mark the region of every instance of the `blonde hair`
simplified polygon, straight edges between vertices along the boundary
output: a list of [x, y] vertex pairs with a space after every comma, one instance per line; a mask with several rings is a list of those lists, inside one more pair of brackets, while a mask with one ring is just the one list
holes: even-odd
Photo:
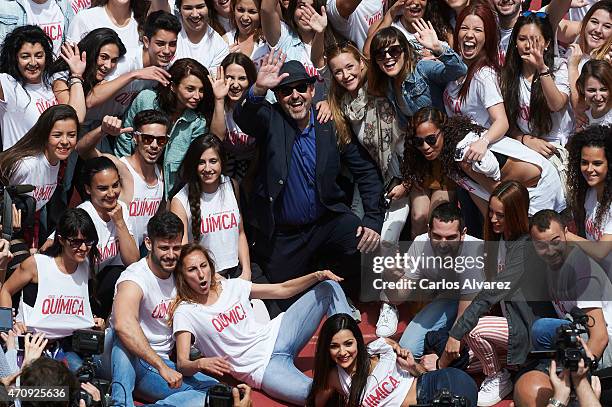
[[[347, 91], [345, 88], [338, 84], [334, 77], [332, 79], [327, 99], [332, 115], [338, 135], [338, 144], [341, 146], [347, 145], [351, 142], [352, 134], [350, 124], [342, 111], [342, 106], [341, 99]], [[361, 80], [359, 86], [363, 87], [367, 80], [367, 74], [368, 64], [364, 55], [352, 44], [348, 42], [345, 43], [335, 44], [325, 50], [326, 57], [329, 67], [329, 61], [341, 54], [348, 53], [359, 62], [362, 62], [365, 66], [366, 73]]]

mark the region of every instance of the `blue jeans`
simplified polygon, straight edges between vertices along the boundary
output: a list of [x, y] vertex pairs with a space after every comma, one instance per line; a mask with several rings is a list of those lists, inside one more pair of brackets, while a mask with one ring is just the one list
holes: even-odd
[[345, 313], [350, 315], [351, 311], [341, 287], [337, 282], [327, 280], [320, 283], [306, 293], [290, 306], [283, 316], [278, 336], [268, 365], [264, 373], [261, 389], [273, 398], [303, 406], [310, 390], [312, 379], [303, 374], [294, 364], [294, 359], [312, 337], [316, 331], [324, 315], [330, 316], [339, 313]]
[[[155, 368], [141, 359], [133, 355], [124, 347], [119, 338], [115, 337], [112, 349], [112, 389], [113, 405], [133, 407], [134, 403], [132, 393], [136, 393], [138, 397], [150, 402], [155, 402], [159, 400], [158, 404], [185, 407], [200, 407], [204, 405], [207, 389], [218, 383], [218, 381], [201, 373], [191, 376], [183, 376], [183, 381], [180, 388], [172, 389]], [[175, 363], [167, 359], [163, 359], [164, 363], [171, 368], [176, 370]]]
[[456, 318], [458, 305], [458, 300], [442, 299], [436, 299], [424, 307], [411, 321], [402, 335], [399, 343], [402, 347], [410, 350], [417, 358], [423, 355], [425, 335], [429, 331], [446, 330], [450, 330]]
[[454, 368], [447, 368], [426, 373], [419, 378], [417, 382], [417, 404], [429, 404], [441, 389], [447, 389], [453, 395], [465, 397], [468, 401], [468, 406], [476, 406], [478, 397], [478, 389], [474, 380], [464, 371]]
[[570, 322], [566, 320], [553, 318], [540, 318], [534, 322], [531, 329], [532, 331], [532, 341], [534, 350], [539, 351], [555, 349], [556, 329], [560, 326], [569, 324]]

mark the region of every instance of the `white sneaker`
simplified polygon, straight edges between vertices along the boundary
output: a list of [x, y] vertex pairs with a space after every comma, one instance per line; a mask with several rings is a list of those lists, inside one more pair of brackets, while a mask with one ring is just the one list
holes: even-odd
[[493, 406], [502, 400], [512, 391], [513, 387], [509, 372], [505, 369], [503, 369], [494, 375], [486, 377], [482, 383], [478, 395], [478, 406], [481, 407]]
[[387, 303], [383, 303], [381, 307], [378, 320], [376, 326], [376, 335], [379, 337], [388, 337], [393, 335], [397, 331], [398, 321], [399, 317], [397, 308], [393, 305]]

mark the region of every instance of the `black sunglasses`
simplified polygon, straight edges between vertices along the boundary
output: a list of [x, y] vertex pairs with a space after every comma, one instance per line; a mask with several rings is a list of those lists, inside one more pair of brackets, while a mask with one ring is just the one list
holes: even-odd
[[429, 146], [433, 147], [436, 143], [438, 137], [440, 133], [438, 131], [437, 133], [428, 135], [428, 136], [422, 138], [420, 137], [416, 137], [412, 138], [412, 142], [413, 146], [418, 147], [416, 148], [422, 147], [426, 142]]
[[393, 45], [387, 48], [378, 50], [374, 55], [375, 60], [377, 61], [381, 61], [385, 60], [387, 54], [391, 57], [395, 59], [399, 58], [404, 51], [403, 47], [400, 45]]
[[[68, 243], [72, 249], [79, 249], [84, 243], [87, 248], [90, 248], [96, 244], [96, 240], [92, 240], [73, 238], [64, 238]], [[61, 237], [63, 236], [58, 236]]]
[[155, 136], [150, 134], [144, 133], [138, 132], [140, 131], [135, 131], [134, 134], [141, 137], [142, 142], [146, 145], [149, 145], [153, 143], [153, 141], [157, 141], [157, 146], [162, 147], [166, 145], [168, 141], [168, 136]]
[[295, 89], [298, 93], [305, 93], [308, 89], [309, 84], [306, 82], [302, 82], [294, 85], [288, 85], [282, 86], [276, 89], [276, 93], [277, 91], [282, 97], [286, 97], [292, 94]]

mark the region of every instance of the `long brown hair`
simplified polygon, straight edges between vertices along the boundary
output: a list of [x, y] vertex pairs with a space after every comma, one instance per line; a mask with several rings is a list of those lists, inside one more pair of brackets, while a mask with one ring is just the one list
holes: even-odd
[[[521, 236], [529, 233], [529, 220], [528, 216], [529, 204], [529, 194], [527, 189], [517, 181], [511, 180], [502, 183], [497, 186], [491, 194], [489, 201], [489, 207], [491, 201], [494, 197], [501, 201], [504, 208], [504, 214], [505, 230], [509, 231], [507, 240], [515, 240]], [[485, 232], [484, 230], [485, 241], [490, 241], [499, 240], [503, 236], [494, 232], [490, 221], [487, 217], [485, 224]]]
[[63, 104], [52, 106], [45, 110], [31, 129], [14, 145], [0, 154], [0, 181], [5, 185], [9, 185], [10, 179], [16, 170], [19, 164], [24, 158], [34, 156], [43, 153], [46, 149], [50, 133], [56, 122], [62, 120], [71, 120], [75, 121], [77, 134], [79, 130], [79, 121], [76, 112], [72, 106]]
[[[229, 20], [230, 24], [235, 30], [235, 35], [233, 40], [237, 42], [239, 35], [239, 30], [235, 20], [235, 10], [237, 3], [242, 0], [230, 0], [230, 15]], [[264, 39], [262, 30], [261, 25], [261, 13], [260, 15], [260, 24], [253, 34], [253, 38], [256, 43]], [[261, 7], [261, 0], [252, 0], [257, 8], [259, 14], [260, 13]]]
[[373, 95], [378, 96], [387, 96], [387, 84], [390, 78], [382, 71], [376, 62], [374, 56], [378, 50], [387, 48], [397, 40], [404, 52], [404, 65], [398, 75], [393, 79], [394, 89], [398, 89], [409, 74], [414, 71], [418, 58], [417, 52], [409, 43], [403, 33], [394, 27], [386, 27], [376, 33], [372, 40], [370, 48], [370, 68], [368, 71], [368, 92]]
[[460, 89], [459, 94], [461, 101], [464, 101], [467, 96], [472, 78], [480, 69], [486, 66], [493, 68], [498, 73], [501, 68], [499, 62], [498, 52], [499, 34], [496, 17], [489, 3], [480, 1], [481, 2], [471, 2], [457, 17], [454, 35], [454, 49], [460, 55], [458, 35], [464, 20], [470, 15], [474, 15], [478, 17], [482, 20], [485, 34], [485, 43], [480, 55], [476, 59], [473, 63], [468, 66], [468, 70], [464, 81]]
[[[586, 81], [591, 77], [595, 78], [603, 84], [608, 90], [612, 89], [612, 66], [605, 60], [595, 60], [593, 59], [586, 62], [581, 71], [579, 78], [577, 79], [576, 86], [578, 94], [581, 100], [585, 100], [585, 89]], [[612, 100], [609, 99], [606, 107], [610, 107], [612, 103]]]
[[193, 242], [182, 245], [181, 252], [174, 273], [175, 284], [177, 293], [170, 306], [169, 313], [168, 323], [171, 327], [174, 314], [179, 305], [184, 302], [189, 303], [198, 303], [197, 296], [189, 286], [185, 278], [183, 270], [183, 263], [185, 258], [189, 255], [195, 252], [200, 252], [205, 256], [211, 270], [211, 275], [210, 290], [217, 290], [216, 271], [216, 267], [214, 261], [210, 252], [198, 243]]
[[[332, 78], [327, 100], [334, 120], [338, 136], [338, 143], [340, 146], [347, 145], [351, 142], [352, 134], [349, 122], [342, 111], [341, 100], [344, 95], [347, 91], [345, 88], [338, 84], [334, 77]], [[350, 54], [358, 63], [363, 61], [367, 74], [368, 66], [368, 61], [360, 51], [352, 44], [347, 42], [333, 45], [326, 49], [326, 57], [329, 66], [329, 61], [341, 54], [346, 53]], [[361, 87], [367, 82], [367, 75], [364, 76], [359, 85]]]
[[578, 39], [577, 41], [581, 48], [584, 53], [589, 54], [596, 50], [587, 51], [587, 47], [586, 38], [585, 34], [586, 26], [593, 15], [596, 11], [600, 10], [604, 10], [611, 14], [612, 14], [612, 0], [602, 0], [595, 2], [585, 15], [582, 21]]

